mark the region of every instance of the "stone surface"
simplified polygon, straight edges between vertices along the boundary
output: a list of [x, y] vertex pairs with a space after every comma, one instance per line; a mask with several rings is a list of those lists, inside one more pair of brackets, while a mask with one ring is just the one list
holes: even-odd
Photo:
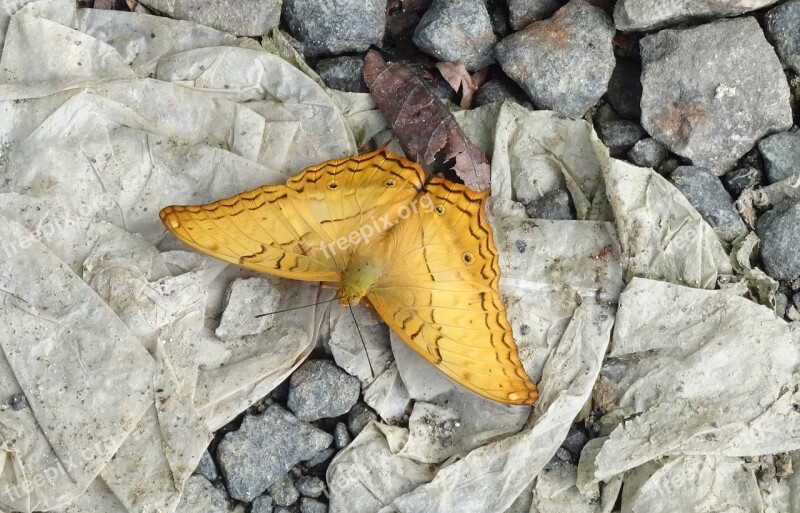
[[519, 30], [531, 22], [544, 19], [549, 17], [557, 10], [565, 4], [567, 0], [508, 0], [509, 21], [511, 25], [515, 30]]
[[280, 21], [282, 0], [264, 0], [260, 1], [244, 0], [228, 0], [224, 2], [219, 2], [215, 0], [141, 0], [141, 4], [173, 18], [191, 21], [240, 36], [252, 36], [259, 37], [269, 33], [273, 28], [277, 27]]
[[756, 223], [755, 230], [762, 242], [760, 252], [766, 273], [776, 279], [794, 279], [800, 277], [800, 224], [800, 202], [785, 200], [763, 214]]
[[598, 135], [603, 143], [608, 147], [610, 155], [617, 158], [622, 157], [627, 151], [631, 149], [636, 142], [645, 137], [646, 133], [642, 127], [637, 123], [625, 120], [603, 122], [598, 125]]
[[215, 463], [207, 449], [203, 454], [196, 468], [195, 472], [201, 475], [210, 481], [218, 480], [219, 476]]
[[758, 24], [752, 17], [718, 21], [686, 30], [664, 30], [645, 37], [640, 41], [643, 64], [642, 124], [651, 135], [673, 152], [689, 159], [695, 165], [707, 167], [719, 175], [727, 171], [765, 134], [789, 128], [792, 123], [788, 85], [780, 63]]
[[331, 88], [349, 92], [370, 92], [363, 80], [362, 74], [363, 64], [363, 57], [359, 55], [356, 56], [343, 56], [324, 59], [317, 62], [315, 70], [327, 86]]
[[291, 474], [287, 474], [269, 487], [269, 493], [272, 498], [273, 503], [278, 506], [288, 507], [296, 503], [300, 499], [300, 494], [294, 484], [294, 481]]
[[227, 513], [227, 502], [224, 493], [215, 487], [205, 478], [199, 475], [192, 475], [186, 482], [177, 508], [175, 513]]
[[463, 63], [468, 70], [473, 71], [484, 68], [493, 62], [492, 50], [496, 41], [489, 15], [483, 0], [434, 0], [418, 24], [413, 37], [414, 44], [421, 50], [442, 61]]
[[614, 21], [617, 28], [623, 31], [643, 31], [675, 25], [681, 22], [689, 21], [697, 18], [708, 19], [737, 15], [774, 4], [779, 0], [741, 0], [731, 1], [709, 0], [620, 0], [615, 4], [614, 15]]
[[309, 468], [320, 467], [326, 467], [336, 452], [336, 450], [332, 447], [321, 450], [317, 453], [304, 464]]
[[517, 84], [509, 80], [499, 79], [492, 79], [483, 84], [476, 92], [474, 98], [474, 106], [476, 107], [496, 102], [510, 101], [521, 104], [527, 107], [531, 106], [527, 97]]
[[719, 178], [710, 171], [704, 168], [691, 166], [680, 166], [671, 173], [670, 180], [681, 192], [697, 211], [712, 227], [721, 240], [729, 242], [746, 233], [747, 229], [743, 221], [734, 206], [732, 198], [723, 186]]
[[526, 206], [526, 212], [528, 216], [534, 219], [563, 220], [570, 220], [576, 218], [570, 196], [567, 190], [559, 189], [545, 194], [539, 198], [529, 202]]
[[338, 0], [334, 2], [326, 0], [284, 0], [283, 16], [289, 31], [302, 45], [306, 57], [319, 57], [351, 52], [359, 52], [367, 50], [370, 45], [380, 45], [384, 34], [386, 19], [386, 0]]
[[251, 513], [273, 513], [273, 503], [272, 498], [268, 495], [261, 495], [255, 499], [252, 504]]
[[796, 308], [799, 310], [800, 310], [800, 292], [798, 292], [793, 295], [792, 300], [795, 307]]
[[612, 46], [614, 31], [610, 18], [602, 9], [589, 4], [584, 0], [572, 0], [549, 19], [531, 23], [524, 29], [500, 41], [495, 48], [496, 58], [506, 74], [519, 84], [537, 107], [554, 110], [566, 116], [581, 117], [605, 93], [615, 62]]
[[778, 54], [785, 65], [792, 68], [796, 74], [800, 74], [800, 0], [790, 0], [770, 10], [765, 16], [767, 31], [774, 44]]
[[794, 133], [782, 132], [770, 136], [763, 139], [758, 143], [758, 147], [763, 159], [764, 163], [766, 178], [769, 183], [774, 183], [790, 177], [800, 173], [800, 134]]
[[302, 498], [300, 504], [300, 513], [328, 513], [328, 506], [321, 502], [313, 499], [307, 498]]
[[346, 425], [340, 421], [336, 425], [333, 432], [334, 438], [334, 445], [337, 450], [341, 450], [349, 444], [351, 440], [351, 438]]
[[610, 104], [620, 116], [632, 120], [639, 121], [641, 114], [640, 104], [642, 95], [641, 75], [642, 71], [641, 64], [630, 59], [618, 58], [610, 78], [606, 95]]
[[287, 473], [290, 468], [299, 462], [310, 459], [331, 444], [333, 436], [299, 420], [290, 413], [276, 405], [270, 405], [262, 415], [246, 415], [239, 430], [226, 434], [218, 446], [217, 453], [222, 473], [230, 496], [244, 502], [249, 502], [262, 493], [271, 485]]
[[362, 402], [357, 402], [348, 413], [347, 418], [347, 426], [352, 436], [356, 436], [371, 422], [377, 420], [378, 416], [369, 406]]
[[229, 286], [226, 292], [225, 306], [219, 326], [215, 329], [215, 334], [222, 340], [229, 340], [263, 332], [274, 325], [274, 316], [270, 315], [259, 317], [255, 317], [260, 314], [276, 311], [280, 297], [279, 293], [266, 278], [255, 277], [244, 279], [235, 279]]
[[723, 184], [733, 197], [738, 198], [746, 188], [752, 188], [761, 182], [762, 174], [760, 170], [751, 166], [740, 167], [727, 173], [721, 177]]
[[628, 153], [628, 157], [632, 162], [638, 166], [645, 167], [656, 168], [663, 163], [667, 156], [667, 151], [665, 147], [654, 139], [649, 137], [640, 140], [635, 143]]
[[580, 458], [580, 454], [583, 448], [589, 440], [588, 436], [581, 430], [571, 427], [566, 438], [562, 444], [561, 448], [566, 450], [571, 456], [571, 461], [577, 462]]
[[314, 498], [321, 496], [324, 492], [325, 488], [325, 483], [320, 478], [313, 476], [301, 476], [297, 481], [295, 486], [300, 493], [304, 496]]
[[287, 405], [300, 420], [310, 421], [342, 415], [348, 412], [358, 400], [360, 391], [360, 381], [355, 377], [350, 375], [328, 360], [308, 360], [301, 365], [291, 377]]

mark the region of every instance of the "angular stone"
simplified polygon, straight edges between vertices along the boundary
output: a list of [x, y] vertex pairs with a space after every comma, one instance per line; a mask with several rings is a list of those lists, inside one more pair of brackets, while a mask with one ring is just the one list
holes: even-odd
[[534, 219], [563, 220], [571, 220], [576, 218], [570, 195], [566, 190], [558, 189], [545, 194], [527, 204], [526, 209], [528, 216]]
[[313, 499], [307, 498], [302, 498], [300, 504], [300, 513], [328, 513], [328, 506], [321, 502]]
[[272, 500], [276, 505], [286, 507], [293, 505], [299, 500], [300, 494], [294, 484], [291, 474], [287, 474], [269, 487], [269, 493], [272, 498]]
[[315, 498], [320, 496], [324, 493], [325, 487], [325, 483], [320, 478], [313, 476], [301, 476], [296, 483], [296, 486], [298, 490], [303, 496]]
[[757, 144], [764, 161], [765, 172], [768, 182], [773, 183], [786, 179], [800, 173], [800, 134], [783, 132], [769, 136], [763, 139]]
[[796, 74], [800, 75], [800, 0], [791, 0], [776, 7], [768, 12], [765, 17], [767, 31], [774, 42], [778, 54], [785, 65], [792, 68]]
[[284, 0], [283, 16], [289, 31], [303, 46], [305, 56], [310, 57], [319, 57], [351, 52], [359, 52], [367, 50], [370, 45], [380, 45], [383, 39], [386, 21], [386, 0], [337, 0], [333, 2], [326, 0]]
[[800, 202], [785, 200], [760, 216], [756, 223], [755, 230], [762, 242], [760, 252], [765, 268], [765, 272], [772, 277], [779, 280], [791, 280], [800, 277], [800, 224]]
[[270, 405], [262, 415], [246, 415], [239, 430], [226, 434], [218, 446], [217, 453], [222, 473], [231, 497], [244, 502], [250, 502], [288, 472], [295, 464], [313, 457], [332, 443], [332, 436], [327, 433], [299, 420], [290, 413], [276, 405]]
[[531, 106], [527, 97], [517, 84], [507, 79], [492, 79], [483, 84], [476, 92], [474, 98], [474, 106], [476, 107], [496, 102], [500, 102], [509, 101], [521, 104], [527, 107]]
[[792, 122], [788, 84], [773, 48], [768, 44], [758, 23], [752, 17], [715, 22], [685, 30], [665, 30], [641, 39], [643, 67], [642, 124], [649, 133], [673, 152], [689, 159], [695, 165], [707, 167], [719, 175], [727, 171], [765, 134], [790, 128]]
[[727, 242], [731, 241], [747, 232], [747, 228], [733, 204], [733, 200], [723, 186], [719, 178], [710, 171], [704, 168], [691, 166], [681, 166], [673, 171], [670, 180], [681, 192], [697, 211], [712, 227], [719, 238]]
[[588, 3], [584, 0], [572, 0], [549, 19], [531, 23], [524, 29], [500, 41], [495, 48], [496, 58], [507, 75], [520, 85], [532, 101], [540, 108], [554, 110], [566, 116], [581, 117], [605, 93], [615, 62], [611, 41], [615, 32], [608, 16], [603, 10]]
[[215, 464], [209, 452], [206, 450], [203, 454], [196, 468], [195, 472], [203, 476], [210, 481], [214, 481], [218, 479], [219, 475]]
[[360, 392], [360, 383], [358, 378], [350, 375], [328, 360], [307, 360], [294, 373], [291, 378], [287, 405], [300, 420], [310, 421], [342, 415], [348, 412], [358, 400]]
[[261, 495], [253, 501], [251, 509], [251, 513], [273, 513], [273, 505], [272, 498], [268, 495]]
[[547, 18], [566, 3], [566, 0], [508, 0], [509, 21], [514, 29], [518, 30], [524, 27], [531, 22], [541, 20]]
[[637, 123], [626, 120], [621, 120], [617, 121], [610, 121], [599, 124], [598, 129], [598, 135], [603, 143], [608, 147], [610, 155], [614, 157], [622, 157], [633, 145], [644, 137], [646, 133], [642, 127]]
[[356, 56], [346, 56], [334, 57], [318, 61], [315, 67], [316, 71], [328, 87], [348, 92], [369, 92], [362, 76], [363, 62], [363, 58], [360, 54]]
[[731, 16], [735, 16], [774, 4], [780, 0], [741, 0], [731, 1], [709, 0], [620, 0], [615, 4], [614, 15], [614, 21], [617, 29], [624, 31], [643, 31], [670, 26], [698, 18], [703, 19], [710, 19]]
[[215, 487], [206, 479], [199, 475], [192, 475], [186, 482], [178, 505], [176, 509], [176, 513], [225, 513], [228, 511], [226, 498], [224, 493]]
[[418, 48], [442, 61], [463, 63], [468, 70], [472, 71], [482, 69], [493, 62], [492, 50], [496, 42], [496, 37], [492, 29], [491, 20], [483, 0], [434, 0], [418, 24], [412, 39]]

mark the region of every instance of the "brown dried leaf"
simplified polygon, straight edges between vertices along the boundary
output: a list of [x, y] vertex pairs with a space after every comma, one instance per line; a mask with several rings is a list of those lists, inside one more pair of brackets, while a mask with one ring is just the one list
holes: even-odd
[[490, 166], [482, 150], [467, 140], [465, 135], [450, 112], [425, 84], [404, 65], [396, 62], [387, 64], [381, 54], [375, 50], [371, 50], [365, 55], [363, 71], [364, 79], [380, 110], [389, 121], [407, 157], [423, 164], [431, 164], [438, 158], [443, 162], [454, 160], [453, 170], [466, 185], [476, 191], [488, 189], [490, 182]]
[[456, 92], [461, 91], [462, 98], [459, 105], [463, 109], [468, 109], [472, 107], [473, 97], [478, 88], [484, 83], [488, 74], [488, 67], [471, 75], [470, 74], [463, 63], [439, 62], [435, 64], [442, 76]]

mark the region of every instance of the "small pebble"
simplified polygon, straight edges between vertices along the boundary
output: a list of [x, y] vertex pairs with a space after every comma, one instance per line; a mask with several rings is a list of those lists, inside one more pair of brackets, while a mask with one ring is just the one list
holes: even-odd
[[800, 277], [800, 224], [800, 202], [788, 200], [784, 200], [762, 215], [756, 223], [755, 228], [756, 233], [761, 240], [760, 254], [765, 267], [765, 272], [772, 277], [779, 280], [791, 280]]
[[253, 501], [250, 513], [273, 513], [273, 503], [272, 498], [268, 495], [260, 495]]
[[342, 56], [323, 59], [317, 62], [315, 70], [327, 86], [331, 88], [348, 92], [369, 92], [362, 76], [363, 62], [363, 57], [359, 55], [355, 56]]
[[776, 316], [782, 318], [786, 315], [786, 311], [788, 307], [788, 298], [784, 294], [779, 291], [776, 291], [774, 297], [775, 301], [775, 305], [774, 309]]
[[305, 421], [311, 421], [329, 417], [335, 417], [347, 413], [358, 400], [360, 392], [360, 382], [357, 378], [345, 372], [329, 360], [307, 360], [291, 375], [287, 404], [298, 419]]
[[774, 183], [796, 175], [800, 172], [800, 134], [794, 133], [783, 132], [771, 135], [763, 139], [758, 143], [758, 147], [763, 159], [764, 163], [766, 178], [769, 183]]
[[675, 158], [668, 158], [658, 167], [658, 171], [661, 175], [666, 176], [671, 175], [674, 170], [681, 166], [681, 164], [679, 160]]
[[719, 178], [709, 170], [704, 168], [691, 166], [679, 166], [671, 175], [670, 180], [681, 192], [706, 221], [714, 228], [715, 232], [723, 241], [730, 242], [747, 232], [747, 228], [733, 204], [733, 200], [722, 184]]
[[524, 92], [518, 85], [511, 81], [506, 79], [492, 79], [483, 84], [476, 92], [474, 98], [474, 106], [476, 107], [496, 102], [511, 101], [528, 107], [532, 107]]
[[207, 479], [202, 476], [196, 474], [189, 477], [184, 486], [179, 503], [175, 513], [225, 513], [228, 511], [226, 498], [224, 493], [212, 485]]
[[533, 219], [564, 220], [571, 220], [576, 218], [570, 195], [566, 190], [559, 189], [545, 194], [539, 198], [533, 200], [526, 205], [526, 213]]
[[588, 443], [589, 439], [584, 431], [571, 427], [569, 430], [568, 434], [561, 447], [570, 453], [573, 461], [577, 462], [579, 460], [582, 449]]
[[641, 64], [633, 60], [622, 58], [618, 58], [608, 84], [608, 89], [606, 95], [609, 102], [620, 116], [629, 119], [638, 121], [641, 116], [641, 108], [640, 106], [642, 94], [641, 74], [642, 72]]
[[799, 311], [800, 309], [800, 292], [797, 292], [793, 295], [792, 300], [794, 305]]
[[765, 134], [790, 128], [792, 121], [788, 85], [780, 63], [757, 21], [751, 17], [719, 20], [689, 29], [660, 31], [642, 38], [640, 44], [643, 65], [642, 82], [642, 124], [649, 134], [663, 144], [671, 151], [688, 159], [695, 165], [705, 167], [720, 175], [732, 168]]
[[760, 183], [762, 178], [762, 172], [753, 166], [745, 166], [731, 171], [722, 176], [722, 181], [727, 190], [737, 199], [745, 189], [754, 187]]
[[208, 450], [206, 450], [201, 457], [196, 468], [195, 472], [203, 476], [210, 481], [214, 481], [218, 479], [219, 475], [215, 464]]
[[230, 496], [243, 502], [250, 502], [285, 474], [297, 463], [313, 457], [332, 443], [332, 436], [298, 419], [282, 408], [273, 404], [261, 415], [246, 415], [239, 430], [225, 434], [218, 447], [217, 453], [221, 471]]
[[346, 447], [351, 441], [351, 437], [345, 424], [340, 422], [335, 425], [333, 434], [334, 438], [334, 445], [337, 450], [340, 450]]
[[292, 36], [302, 43], [306, 57], [318, 57], [365, 51], [372, 45], [380, 45], [383, 39], [386, 22], [386, 0], [338, 0], [334, 3], [327, 0], [283, 0], [283, 18]]
[[418, 24], [412, 40], [418, 48], [441, 61], [463, 63], [468, 70], [475, 71], [488, 66], [494, 60], [492, 51], [496, 41], [488, 11], [483, 0], [434, 0]]
[[347, 418], [347, 426], [350, 432], [353, 436], [357, 436], [370, 422], [377, 420], [377, 414], [363, 402], [357, 402], [348, 413]]
[[657, 168], [663, 163], [667, 156], [667, 152], [666, 148], [654, 139], [649, 137], [640, 140], [635, 143], [628, 153], [628, 158], [635, 164], [640, 167]]
[[326, 504], [316, 500], [308, 498], [302, 498], [300, 504], [300, 513], [328, 513], [328, 507]]
[[770, 10], [765, 16], [766, 29], [775, 45], [776, 50], [784, 64], [793, 69], [796, 74], [800, 75], [800, 0], [790, 0]]
[[566, 3], [566, 0], [508, 0], [509, 19], [512, 27], [516, 30], [520, 30], [528, 24], [533, 21], [541, 20], [549, 17]]
[[288, 507], [296, 503], [300, 499], [300, 494], [294, 484], [291, 474], [287, 474], [281, 478], [271, 486], [269, 488], [269, 493], [272, 498], [273, 503], [278, 506]]
[[15, 394], [11, 396], [10, 402], [10, 406], [13, 411], [19, 411], [24, 409], [28, 407], [27, 399], [24, 394], [18, 393], [20, 394]]
[[626, 120], [612, 121], [599, 124], [598, 129], [598, 135], [603, 143], [607, 146], [612, 157], [618, 158], [623, 156], [626, 152], [632, 148], [634, 144], [646, 136], [644, 129], [637, 123]]
[[325, 489], [325, 483], [320, 478], [313, 476], [302, 476], [296, 481], [296, 486], [298, 490], [303, 496], [315, 498], [321, 496]]
[[580, 118], [605, 93], [615, 62], [612, 45], [612, 39], [615, 32], [609, 16], [601, 9], [590, 4], [584, 0], [572, 0], [548, 19], [531, 23], [524, 28], [499, 42], [495, 49], [497, 61], [508, 76], [520, 85], [535, 105], [541, 108], [554, 110], [566, 116]]

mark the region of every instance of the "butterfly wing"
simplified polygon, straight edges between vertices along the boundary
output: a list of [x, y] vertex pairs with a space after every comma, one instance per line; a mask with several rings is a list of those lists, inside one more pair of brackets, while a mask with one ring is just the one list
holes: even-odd
[[449, 377], [484, 397], [511, 404], [532, 404], [538, 396], [537, 389], [522, 367], [498, 287], [500, 274], [492, 231], [484, 216], [485, 193], [479, 193], [441, 178], [433, 178], [418, 198], [419, 212], [397, 224], [387, 243], [388, 263], [384, 274], [375, 284], [366, 297], [387, 324], [409, 345]]
[[265, 186], [205, 205], [193, 206], [168, 206], [159, 214], [167, 228], [180, 240], [202, 252], [227, 262], [281, 277], [312, 281], [339, 282], [352, 254], [361, 243], [368, 242], [367, 229], [373, 236], [392, 225], [396, 217], [396, 205], [412, 200], [423, 186], [424, 174], [418, 165], [382, 149], [371, 153], [330, 161], [307, 168], [288, 180], [287, 184]]

